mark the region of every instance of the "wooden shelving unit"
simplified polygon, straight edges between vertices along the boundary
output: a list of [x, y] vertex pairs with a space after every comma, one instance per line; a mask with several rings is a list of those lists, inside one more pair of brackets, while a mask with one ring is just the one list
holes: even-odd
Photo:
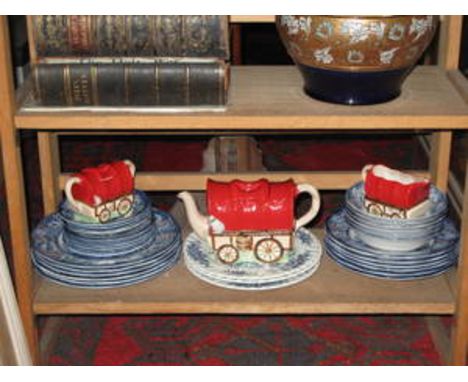
[[[45, 213], [55, 212], [66, 175], [61, 173], [58, 145], [59, 134], [115, 134], [144, 133], [213, 134], [281, 131], [285, 133], [371, 131], [426, 131], [432, 133], [430, 166], [426, 172], [442, 190], [447, 189], [452, 131], [468, 129], [468, 82], [457, 69], [461, 31], [461, 16], [444, 17], [441, 35], [440, 66], [417, 67], [406, 82], [402, 96], [393, 102], [376, 106], [356, 107], [337, 106], [312, 100], [302, 94], [299, 74], [294, 67], [235, 67], [232, 73], [230, 101], [226, 112], [176, 114], [112, 112], [29, 112], [15, 101], [6, 17], [0, 17], [0, 114], [2, 149], [13, 250], [16, 289], [28, 338], [37, 363], [39, 359], [36, 321], [37, 315], [71, 314], [133, 314], [164, 313], [265, 314], [430, 314], [454, 316], [451, 364], [466, 364], [468, 337], [468, 270], [463, 266], [468, 255], [468, 191], [464, 200], [462, 233], [463, 237], [459, 267], [445, 274], [425, 280], [402, 282], [373, 279], [342, 269], [325, 256], [317, 273], [301, 284], [278, 290], [253, 293], [228, 290], [211, 286], [195, 278], [180, 264], [167, 273], [151, 281], [130, 287], [107, 290], [85, 290], [60, 286], [37, 276], [31, 266], [29, 251], [29, 234], [19, 136], [21, 130], [37, 130], [38, 137]], [[137, 187], [146, 190], [202, 189], [207, 175], [198, 173], [142, 173], [137, 175]], [[302, 172], [298, 173], [269, 173], [269, 177], [276, 180], [292, 177], [298, 181], [308, 181], [323, 189], [345, 189], [359, 178], [358, 172]], [[231, 22], [272, 22], [273, 16], [231, 16]], [[211, 174], [215, 178], [255, 178], [265, 173], [235, 173], [231, 174]]]
[[373, 106], [361, 107], [340, 106], [312, 100], [303, 93], [301, 76], [296, 68], [288, 66], [241, 66], [232, 68], [232, 78], [229, 97], [229, 104], [226, 112], [166, 114], [157, 113], [91, 112], [29, 112], [19, 109], [15, 117], [15, 127], [21, 129], [44, 130], [92, 130], [101, 129], [128, 130], [129, 127], [141, 130], [249, 130], [294, 130], [405, 129], [464, 129], [468, 127], [468, 115], [464, 97], [468, 99], [468, 86], [464, 78], [456, 72], [448, 72], [436, 66], [417, 67], [407, 81], [402, 96], [393, 102]]

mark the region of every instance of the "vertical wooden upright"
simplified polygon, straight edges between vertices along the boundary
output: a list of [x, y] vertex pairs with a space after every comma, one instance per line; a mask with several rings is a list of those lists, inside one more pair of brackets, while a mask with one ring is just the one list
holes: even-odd
[[[50, 214], [56, 211], [57, 206], [61, 198], [61, 191], [59, 185], [60, 166], [59, 145], [59, 135], [54, 132], [42, 131], [37, 133], [38, 141], [38, 146], [39, 160], [41, 171], [41, 182], [43, 197], [43, 204], [44, 214]], [[33, 30], [33, 22], [31, 16], [27, 16], [27, 23], [30, 61], [30, 65], [34, 65], [39, 61], [35, 45]]]
[[[463, 16], [445, 16], [441, 26], [441, 32], [439, 38], [438, 64], [445, 70], [454, 70], [458, 69], [460, 52]], [[448, 131], [437, 132], [432, 134], [431, 146], [430, 171], [432, 179], [436, 186], [442, 190], [447, 192], [448, 184], [448, 178], [450, 170], [450, 160], [452, 140], [452, 132]]]
[[[467, 173], [463, 208], [461, 234], [462, 240], [460, 248], [460, 257], [457, 275], [456, 306], [455, 321], [452, 336], [452, 346], [451, 363], [455, 365], [465, 365], [467, 361], [468, 343], [468, 286], [466, 278], [468, 271], [466, 268], [468, 261], [468, 244], [465, 236], [468, 231], [468, 173]], [[439, 65], [446, 70], [457, 70], [459, 65], [463, 20], [463, 15], [458, 16], [447, 16], [444, 21], [439, 43]], [[450, 158], [452, 138], [452, 132], [439, 132], [433, 134], [431, 160], [431, 173], [435, 180], [436, 185], [444, 190], [447, 190], [448, 178], [450, 171]]]
[[1, 140], [7, 202], [13, 257], [14, 279], [19, 307], [25, 330], [34, 360], [38, 361], [38, 341], [36, 324], [33, 309], [33, 290], [32, 270], [29, 253], [29, 233], [24, 190], [24, 183], [20, 147], [19, 134], [15, 127], [14, 118], [16, 106], [14, 96], [13, 72], [11, 58], [10, 41], [7, 18], [6, 16], [0, 16], [0, 67], [0, 118]]
[[[460, 232], [461, 237], [460, 252], [460, 257], [458, 265], [457, 278], [456, 303], [456, 312], [453, 332], [452, 335], [452, 356], [451, 362], [455, 365], [466, 365], [468, 353], [468, 278], [468, 236], [466, 236], [468, 233], [468, 172], [466, 172], [463, 205], [462, 224]], [[468, 171], [468, 160], [467, 162], [466, 171]]]
[[49, 132], [38, 132], [38, 148], [41, 173], [41, 182], [43, 198], [43, 204], [44, 214], [47, 215], [56, 211], [62, 195], [59, 183], [60, 169], [59, 138], [57, 133]]

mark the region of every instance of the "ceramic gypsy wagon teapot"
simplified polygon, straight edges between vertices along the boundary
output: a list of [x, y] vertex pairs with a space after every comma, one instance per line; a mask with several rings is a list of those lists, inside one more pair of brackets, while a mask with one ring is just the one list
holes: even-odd
[[65, 194], [70, 207], [76, 212], [86, 217], [92, 222], [101, 223], [105, 223], [117, 217], [126, 216], [131, 212], [134, 201], [134, 187], [135, 165], [129, 160], [123, 160], [110, 163], [102, 164], [96, 167], [86, 168], [77, 173], [72, 175], [67, 181], [65, 185]]
[[[187, 192], [183, 192], [178, 195], [185, 205], [189, 222], [195, 233], [215, 251], [218, 258], [224, 263], [231, 264], [239, 259], [240, 251], [253, 251], [257, 260], [266, 263], [271, 263], [279, 260], [286, 251], [293, 249], [295, 230], [309, 223], [318, 213], [320, 206], [320, 197], [316, 188], [308, 184], [301, 184], [297, 185], [291, 180], [280, 182], [269, 182], [266, 178], [251, 182], [236, 180], [229, 182], [220, 182], [208, 179], [206, 191], [206, 200], [208, 216], [201, 215], [191, 194]], [[294, 215], [294, 202], [297, 195], [304, 192], [312, 197], [311, 208], [296, 221]]]

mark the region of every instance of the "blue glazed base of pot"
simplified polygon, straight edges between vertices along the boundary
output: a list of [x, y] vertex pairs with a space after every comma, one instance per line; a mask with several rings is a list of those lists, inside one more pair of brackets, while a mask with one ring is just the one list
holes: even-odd
[[372, 72], [351, 72], [337, 71], [314, 68], [300, 64], [296, 64], [301, 72], [304, 79], [304, 91], [310, 96], [317, 99], [328, 102], [351, 105], [365, 105], [383, 103], [394, 99], [400, 95], [401, 91], [401, 86], [412, 68], [406, 68], [395, 70]]

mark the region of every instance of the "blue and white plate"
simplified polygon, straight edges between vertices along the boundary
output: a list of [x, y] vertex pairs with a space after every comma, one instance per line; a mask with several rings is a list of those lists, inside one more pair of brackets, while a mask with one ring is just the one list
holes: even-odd
[[322, 252], [321, 242], [311, 233], [304, 229], [298, 229], [294, 237], [295, 243], [293, 251], [286, 252], [280, 261], [271, 264], [259, 263], [251, 252], [249, 262], [249, 254], [240, 257], [244, 259], [233, 264], [224, 264], [217, 257], [215, 253], [207, 243], [199, 238], [194, 232], [187, 237], [183, 247], [184, 258], [187, 268], [196, 276], [203, 280], [215, 285], [231, 289], [258, 290], [278, 288], [296, 283], [303, 280], [313, 274], [319, 265]]
[[192, 267], [186, 263], [187, 267], [191, 273], [200, 279], [208, 283], [219, 287], [238, 290], [256, 290], [254, 291], [268, 290], [282, 288], [296, 284], [305, 280], [314, 274], [319, 267], [319, 263], [294, 275], [287, 277], [279, 278], [275, 280], [258, 280], [260, 281], [251, 280], [248, 282], [244, 281], [228, 280], [212, 277], [202, 272], [198, 269]]
[[111, 244], [113, 240], [108, 240], [107, 246], [108, 253], [102, 253], [98, 256], [91, 254], [95, 248], [92, 244], [86, 253], [86, 246], [83, 247], [83, 253], [77, 253], [68, 246], [65, 239], [67, 225], [60, 213], [49, 215], [37, 226], [32, 235], [32, 259], [38, 271], [46, 277], [61, 284], [87, 288], [104, 288], [130, 285], [134, 283], [144, 281], [169, 269], [176, 263], [180, 256], [181, 248], [181, 237], [180, 228], [170, 215], [162, 211], [155, 209], [151, 211], [153, 217], [146, 230], [152, 234], [146, 236], [148, 243], [133, 247], [133, 251], [117, 252]]
[[396, 251], [380, 250], [372, 247], [363, 242], [357, 234], [353, 232], [345, 217], [345, 212], [341, 210], [329, 218], [326, 224], [326, 237], [324, 243], [326, 251], [331, 258], [344, 267], [360, 273], [375, 277], [406, 280], [432, 276], [442, 273], [455, 264], [457, 260], [459, 235], [454, 225], [449, 219], [445, 219], [440, 232], [423, 247], [409, 251]]
[[161, 265], [160, 267], [150, 269], [146, 271], [128, 277], [114, 278], [104, 280], [100, 280], [81, 278], [73, 278], [61, 276], [55, 272], [50, 272], [42, 268], [36, 268], [41, 275], [58, 284], [67, 286], [90, 289], [99, 289], [123, 287], [129, 286], [152, 279], [170, 270], [178, 261], [178, 256], [175, 256], [171, 261]]

